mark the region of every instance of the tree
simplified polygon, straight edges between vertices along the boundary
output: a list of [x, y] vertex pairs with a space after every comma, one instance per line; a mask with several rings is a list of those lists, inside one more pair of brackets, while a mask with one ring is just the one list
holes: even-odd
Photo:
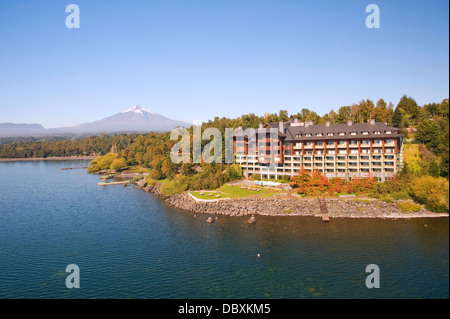
[[352, 111], [351, 106], [343, 106], [338, 109], [338, 113], [336, 123], [341, 124], [345, 124], [349, 121], [352, 120]]
[[426, 145], [428, 149], [435, 152], [440, 151], [440, 147], [444, 145], [443, 142], [443, 133], [440, 127], [436, 122], [430, 120], [422, 121], [417, 130], [416, 139], [420, 140], [422, 143]]
[[280, 110], [279, 112], [278, 119], [280, 121], [286, 122], [290, 120], [289, 119], [288, 111], [284, 110]]
[[386, 103], [383, 99], [379, 99], [374, 109], [373, 110], [371, 117], [373, 119], [377, 122], [390, 122], [393, 112], [392, 108], [392, 104], [391, 102], [388, 108]]
[[401, 108], [409, 117], [410, 120], [415, 120], [421, 113], [421, 108], [418, 106], [416, 102], [412, 97], [408, 97], [407, 95], [403, 95], [398, 104], [397, 103], [397, 108]]
[[127, 163], [125, 159], [123, 158], [117, 158], [113, 160], [110, 166], [110, 169], [113, 170], [123, 169], [123, 168], [127, 167]]
[[374, 104], [372, 100], [368, 99], [366, 100], [364, 100], [360, 101], [358, 111], [360, 118], [359, 117], [359, 122], [366, 122], [371, 119], [371, 116], [374, 108]]
[[437, 109], [437, 114], [443, 117], [449, 118], [449, 99], [444, 99], [440, 104], [438, 108]]
[[172, 178], [175, 176], [177, 170], [177, 166], [169, 159], [167, 158], [165, 159], [164, 159], [161, 165], [161, 172], [163, 176], [167, 177]]

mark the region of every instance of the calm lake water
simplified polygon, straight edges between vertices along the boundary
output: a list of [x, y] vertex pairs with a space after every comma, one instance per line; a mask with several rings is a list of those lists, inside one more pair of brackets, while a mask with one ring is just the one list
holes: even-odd
[[[301, 217], [258, 217], [255, 225], [246, 224], [247, 217], [219, 217], [214, 224], [206, 224], [207, 215], [196, 215], [167, 207], [164, 202], [134, 187], [113, 186], [98, 187], [99, 175], [87, 174], [85, 170], [61, 170], [62, 167], [87, 166], [87, 162], [73, 161], [49, 162], [16, 162], [0, 163], [0, 298], [296, 298], [449, 298], [449, 218], [414, 219], [410, 220], [346, 219], [334, 219], [324, 224], [319, 218]], [[380, 289], [368, 289], [365, 284], [366, 276], [365, 269], [368, 264], [377, 264], [380, 269]], [[64, 283], [69, 274], [64, 271], [68, 264], [77, 264], [80, 269], [80, 289], [67, 289]]]

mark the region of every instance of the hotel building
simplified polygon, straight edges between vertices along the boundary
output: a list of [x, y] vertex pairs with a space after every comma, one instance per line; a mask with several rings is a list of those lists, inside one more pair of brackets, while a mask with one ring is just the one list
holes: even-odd
[[398, 129], [373, 120], [367, 123], [359, 123], [335, 124], [315, 125], [311, 122], [299, 122], [297, 118], [286, 122], [260, 124], [258, 129], [247, 129], [240, 126], [233, 136], [233, 151], [236, 157], [236, 163], [240, 164], [246, 176], [257, 174], [262, 178], [279, 179], [284, 175], [294, 176], [298, 174], [301, 169], [311, 172], [318, 170], [329, 178], [338, 177], [346, 180], [371, 176], [382, 182], [392, 178], [397, 175], [402, 165], [402, 148], [403, 136]]

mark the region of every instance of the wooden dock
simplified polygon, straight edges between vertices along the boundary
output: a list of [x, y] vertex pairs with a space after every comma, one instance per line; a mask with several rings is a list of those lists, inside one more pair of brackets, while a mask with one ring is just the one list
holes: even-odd
[[69, 167], [67, 168], [61, 168], [61, 170], [67, 170], [82, 169], [86, 169], [89, 167]]
[[322, 214], [321, 219], [322, 217], [322, 221], [327, 222], [331, 221], [330, 220], [328, 213], [327, 207], [326, 205], [325, 198], [318, 198], [319, 204], [320, 209]]
[[127, 185], [131, 183], [133, 181], [129, 180], [124, 181], [108, 182], [100, 182], [96, 185], [101, 186], [118, 185]]

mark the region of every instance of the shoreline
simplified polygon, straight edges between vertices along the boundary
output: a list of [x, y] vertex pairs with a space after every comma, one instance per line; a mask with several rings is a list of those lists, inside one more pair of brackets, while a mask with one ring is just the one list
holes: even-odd
[[[180, 209], [193, 213], [201, 213], [215, 215], [240, 216], [255, 216], [253, 215], [287, 217], [292, 216], [321, 217], [323, 214], [320, 209], [318, 198], [278, 198], [274, 197], [258, 198], [245, 198], [214, 200], [198, 200], [188, 192], [167, 197], [161, 194], [158, 183], [153, 186], [148, 186], [143, 182], [137, 182], [136, 187], [150, 193], [152, 193], [162, 198], [169, 207]], [[399, 201], [388, 203], [373, 199], [368, 199], [363, 201], [350, 198], [326, 198], [329, 219], [338, 218], [364, 218], [397, 219], [426, 218], [449, 217], [449, 213], [434, 213], [422, 207], [421, 211], [415, 212], [405, 213], [398, 209], [396, 205]]]
[[75, 160], [92, 160], [96, 158], [95, 156], [70, 156], [66, 157], [56, 157], [36, 158], [0, 158], [0, 162], [10, 162], [29, 161], [54, 161]]

